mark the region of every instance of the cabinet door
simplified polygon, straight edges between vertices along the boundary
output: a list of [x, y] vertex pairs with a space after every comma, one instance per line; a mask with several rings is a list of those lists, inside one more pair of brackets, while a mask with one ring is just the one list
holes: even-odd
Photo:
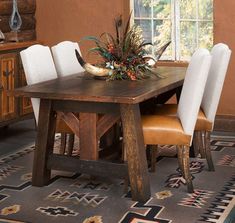
[[17, 65], [16, 61], [17, 59], [17, 55], [13, 53], [9, 53], [9, 54], [0, 55], [0, 119], [3, 121], [7, 121], [7, 120], [15, 118], [17, 115], [17, 101], [14, 96], [9, 96], [7, 95], [7, 91], [12, 90], [17, 86], [17, 78], [15, 78], [15, 73], [17, 70]]
[[[31, 103], [31, 99], [26, 97], [22, 97], [21, 99], [20, 97], [20, 115], [25, 115], [33, 112], [32, 106]], [[22, 63], [20, 57], [19, 59], [19, 69], [20, 81], [19, 85], [22, 86], [23, 86], [27, 85], [25, 76]]]

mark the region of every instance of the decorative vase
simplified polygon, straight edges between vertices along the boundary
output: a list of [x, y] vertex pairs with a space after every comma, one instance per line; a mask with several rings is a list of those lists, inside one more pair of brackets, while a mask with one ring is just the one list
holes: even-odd
[[9, 25], [12, 31], [12, 36], [10, 40], [11, 41], [19, 41], [18, 37], [18, 33], [20, 29], [22, 24], [22, 20], [18, 10], [17, 1], [18, 0], [13, 0], [13, 7], [11, 16], [9, 21]]
[[17, 1], [18, 0], [13, 0], [13, 8], [9, 23], [10, 27], [12, 31], [19, 31], [20, 28], [22, 24], [22, 20], [18, 10]]

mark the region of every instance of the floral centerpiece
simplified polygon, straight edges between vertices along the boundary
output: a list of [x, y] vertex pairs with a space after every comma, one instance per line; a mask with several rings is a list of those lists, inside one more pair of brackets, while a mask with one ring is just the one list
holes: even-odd
[[[104, 32], [99, 38], [92, 36], [85, 37], [84, 39], [94, 41], [96, 46], [88, 51], [97, 54], [102, 58], [102, 62], [94, 66], [85, 62], [81, 57], [77, 50], [76, 55], [79, 62], [84, 68], [88, 72], [96, 76], [105, 76], [109, 80], [136, 80], [146, 78], [153, 74], [157, 76], [156, 70], [150, 65], [149, 60], [156, 61], [155, 59], [149, 56], [147, 51], [145, 47], [153, 44], [145, 42], [142, 35], [142, 31], [140, 27], [136, 25], [130, 26], [130, 16], [125, 26], [124, 27], [121, 15], [115, 21], [116, 36], [114, 38], [110, 33]], [[169, 42], [161, 48], [158, 55], [159, 60], [159, 54], [162, 54], [167, 47], [171, 43]]]

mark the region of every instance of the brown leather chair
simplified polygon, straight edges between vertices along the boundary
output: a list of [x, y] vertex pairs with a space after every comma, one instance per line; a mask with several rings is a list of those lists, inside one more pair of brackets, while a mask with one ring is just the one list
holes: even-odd
[[196, 121], [204, 90], [211, 61], [211, 57], [209, 51], [205, 49], [198, 49], [193, 55], [187, 70], [182, 91], [177, 110], [177, 116], [173, 116], [143, 115], [142, 118], [143, 131], [145, 144], [151, 146], [154, 151], [155, 145], [177, 145], [179, 165], [181, 169], [182, 174], [186, 181], [189, 193], [193, 192], [193, 188], [192, 179], [190, 172], [189, 165], [189, 148], [192, 142], [192, 137]]
[[[194, 137], [193, 141], [195, 153], [197, 156], [199, 152], [202, 158], [206, 158], [208, 165], [209, 171], [214, 171], [214, 166], [211, 153], [210, 144], [210, 135], [213, 129], [215, 117], [223, 85], [229, 62], [231, 54], [231, 51], [228, 46], [222, 43], [218, 43], [213, 47], [211, 52], [212, 60], [207, 82], [205, 88], [201, 105], [200, 111], [199, 111], [195, 128]], [[159, 106], [155, 109], [154, 114], [157, 115], [163, 115], [176, 116], [177, 112], [177, 104], [166, 104], [159, 107]]]

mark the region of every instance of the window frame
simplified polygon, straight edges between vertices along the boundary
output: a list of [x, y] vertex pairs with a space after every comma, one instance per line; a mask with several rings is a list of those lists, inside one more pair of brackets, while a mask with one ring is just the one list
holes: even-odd
[[[199, 0], [196, 0], [196, 18], [194, 19], [188, 19], [180, 18], [180, 0], [171, 0], [171, 14], [170, 18], [172, 26], [171, 28], [172, 54], [172, 59], [170, 59], [164, 58], [160, 60], [173, 61], [177, 61], [181, 62], [182, 61], [187, 63], [187, 59], [182, 59], [180, 48], [180, 25], [181, 21], [191, 21], [196, 23], [196, 48], [200, 47], [199, 46], [199, 22], [212, 22], [213, 24], [214, 19], [212, 15], [212, 19], [200, 19], [199, 16]], [[151, 16], [143, 19], [146, 20], [150, 20], [151, 22], [151, 31], [152, 35], [151, 37], [153, 40], [154, 34], [154, 21], [161, 20], [165, 20], [163, 19], [158, 19], [153, 17], [153, 5], [151, 8]], [[134, 1], [136, 0], [130, 0], [130, 11], [132, 12], [131, 19], [131, 23], [133, 26], [135, 18], [140, 20], [144, 17], [135, 17], [134, 12]]]

